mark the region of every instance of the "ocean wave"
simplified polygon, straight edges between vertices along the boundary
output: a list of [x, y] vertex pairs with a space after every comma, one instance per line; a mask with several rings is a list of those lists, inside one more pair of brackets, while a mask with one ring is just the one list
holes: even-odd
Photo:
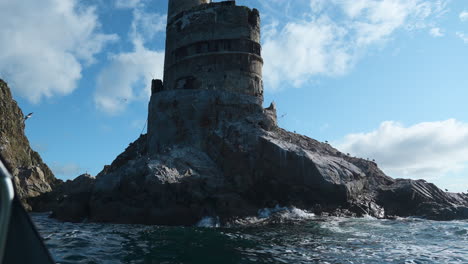
[[247, 217], [237, 219], [230, 221], [225, 227], [247, 226], [252, 226], [269, 224], [280, 223], [288, 223], [295, 222], [299, 223], [307, 220], [311, 220], [316, 218], [315, 214], [295, 207], [282, 207], [278, 205], [272, 208], [264, 208], [258, 210], [257, 216]]
[[279, 216], [282, 218], [292, 220], [303, 220], [312, 219], [316, 216], [314, 214], [304, 210], [299, 209], [295, 207], [282, 207], [278, 205], [277, 205], [273, 208], [268, 208], [260, 209], [258, 212], [258, 218], [264, 219], [267, 218], [267, 219], [272, 217], [273, 216]]
[[358, 264], [377, 263], [468, 263], [467, 231], [468, 223], [463, 221], [443, 222], [405, 218], [394, 220], [382, 220], [370, 218], [319, 217], [300, 209], [276, 206], [260, 210], [256, 216], [249, 218], [250, 223], [257, 221], [258, 225], [234, 226], [227, 228], [213, 228], [220, 226], [220, 218], [216, 216], [209, 216], [201, 218], [197, 227], [175, 227], [81, 223], [76, 224], [59, 222], [44, 215], [33, 215], [34, 220], [57, 262], [64, 264], [87, 263], [163, 263], [171, 264], [190, 263], [241, 263], [245, 264], [270, 263], [350, 263]]

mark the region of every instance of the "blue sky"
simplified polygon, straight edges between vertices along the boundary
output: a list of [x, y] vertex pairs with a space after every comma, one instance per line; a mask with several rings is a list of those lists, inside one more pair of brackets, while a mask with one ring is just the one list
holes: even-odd
[[[389, 176], [426, 179], [452, 191], [468, 191], [468, 112], [466, 107], [468, 99], [468, 1], [462, 0], [237, 0], [238, 4], [258, 8], [262, 18], [262, 39], [264, 60], [265, 106], [274, 100], [277, 104], [280, 127], [323, 141], [328, 141], [341, 150], [359, 157], [374, 159]], [[22, 0], [14, 1], [0, 0], [0, 77], [8, 82], [16, 99], [25, 113], [34, 112], [34, 116], [27, 123], [27, 133], [32, 145], [60, 178], [69, 179], [87, 171], [95, 175], [138, 137], [145, 124], [151, 78], [162, 78], [166, 7], [167, 2], [160, 0]]]

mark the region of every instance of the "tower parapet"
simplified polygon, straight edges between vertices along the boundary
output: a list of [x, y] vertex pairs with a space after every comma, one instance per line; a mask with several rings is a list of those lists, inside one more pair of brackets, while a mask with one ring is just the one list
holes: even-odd
[[168, 6], [168, 19], [170, 19], [174, 16], [180, 13], [180, 12], [188, 10], [198, 5], [205, 4], [207, 4], [211, 2], [211, 0], [170, 0]]
[[234, 1], [226, 1], [212, 4], [210, 0], [170, 0], [166, 41], [166, 52], [164, 72], [164, 90], [189, 89], [218, 90], [240, 93], [259, 97], [263, 97], [262, 69], [263, 63], [261, 56], [260, 33], [260, 19], [258, 10], [236, 5]]

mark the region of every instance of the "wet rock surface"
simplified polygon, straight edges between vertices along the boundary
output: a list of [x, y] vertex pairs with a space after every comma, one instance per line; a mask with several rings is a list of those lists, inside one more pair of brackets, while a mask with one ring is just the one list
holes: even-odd
[[50, 192], [54, 186], [59, 185], [61, 181], [56, 179], [50, 169], [42, 160], [39, 154], [30, 148], [29, 142], [24, 132], [25, 127], [24, 114], [12, 97], [10, 89], [4, 81], [0, 79], [0, 155], [4, 158], [5, 164], [12, 172], [14, 186], [19, 197], [27, 209], [32, 209], [27, 200], [32, 197], [36, 197], [42, 194]]
[[143, 135], [133, 143], [93, 180], [83, 188], [79, 195], [69, 195], [56, 206], [53, 215], [61, 220], [72, 221], [88, 220], [102, 222], [156, 224], [161, 225], [194, 225], [206, 216], [216, 217], [222, 223], [227, 223], [258, 214], [261, 208], [272, 208], [278, 205], [303, 209], [318, 215], [357, 216], [369, 215], [379, 218], [387, 218], [397, 216], [418, 216], [438, 220], [467, 219], [468, 199], [466, 195], [443, 192], [434, 185], [423, 181], [393, 179], [385, 175], [374, 162], [348, 156], [329, 145], [282, 129], [277, 126], [275, 105], [263, 109], [257, 99], [243, 95], [213, 91], [169, 91], [153, 95], [150, 110], [156, 120], [149, 136]]

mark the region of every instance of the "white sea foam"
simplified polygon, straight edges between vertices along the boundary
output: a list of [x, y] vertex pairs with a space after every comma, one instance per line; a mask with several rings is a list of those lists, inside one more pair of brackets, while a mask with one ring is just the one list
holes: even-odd
[[285, 207], [280, 207], [279, 205], [275, 205], [277, 206], [273, 208], [267, 208], [259, 209], [258, 212], [258, 218], [268, 218], [273, 214], [281, 211], [285, 211], [288, 209]]
[[262, 219], [269, 218], [272, 216], [278, 216], [284, 219], [293, 220], [300, 220], [311, 219], [315, 217], [316, 216], [312, 213], [293, 207], [281, 207], [277, 205], [273, 208], [268, 208], [260, 209], [258, 212], [258, 218]]
[[226, 227], [244, 226], [261, 225], [271, 223], [277, 223], [293, 221], [300, 221], [312, 219], [315, 219], [315, 215], [305, 210], [303, 210], [293, 207], [282, 207], [278, 205], [272, 208], [264, 208], [258, 210], [257, 216], [246, 217], [234, 220], [228, 223]]
[[207, 228], [220, 227], [220, 222], [219, 217], [215, 217], [205, 216], [207, 217], [203, 217], [196, 225], [196, 227], [202, 227]]
[[367, 220], [378, 220], [378, 219], [370, 215], [366, 214], [362, 216], [364, 217], [363, 218]]

